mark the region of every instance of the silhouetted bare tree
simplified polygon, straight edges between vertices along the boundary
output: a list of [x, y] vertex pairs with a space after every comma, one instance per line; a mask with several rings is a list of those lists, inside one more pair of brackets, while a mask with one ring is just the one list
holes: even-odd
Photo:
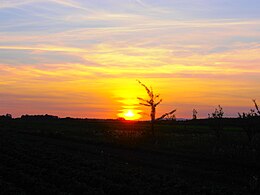
[[162, 101], [162, 99], [159, 99], [160, 95], [158, 94], [154, 94], [152, 87], [150, 89], [144, 84], [138, 80], [137, 80], [140, 85], [142, 85], [145, 89], [149, 97], [149, 99], [145, 99], [138, 97], [137, 97], [140, 102], [139, 104], [142, 105], [146, 106], [151, 108], [150, 116], [151, 120], [151, 130], [154, 138], [155, 138], [154, 123], [155, 122], [156, 108]]
[[171, 115], [175, 117], [176, 116], [172, 114], [177, 110], [174, 110], [168, 113], [163, 114], [162, 116], [156, 119], [156, 108], [162, 101], [159, 94], [155, 94], [153, 91], [152, 87], [150, 87], [150, 89], [144, 84], [141, 81], [137, 80], [138, 83], [144, 87], [149, 97], [148, 99], [140, 98], [142, 97], [137, 97], [140, 102], [139, 104], [145, 106], [150, 107], [151, 111], [150, 110], [151, 126], [151, 131], [154, 139], [156, 142], [156, 139], [154, 127], [155, 120], [160, 120], [166, 117], [172, 116]]

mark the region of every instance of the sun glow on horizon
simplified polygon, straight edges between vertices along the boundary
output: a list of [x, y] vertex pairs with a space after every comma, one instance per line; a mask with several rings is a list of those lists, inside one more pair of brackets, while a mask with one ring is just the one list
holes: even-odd
[[134, 117], [134, 114], [132, 110], [128, 110], [127, 113], [124, 114], [125, 116], [130, 118]]

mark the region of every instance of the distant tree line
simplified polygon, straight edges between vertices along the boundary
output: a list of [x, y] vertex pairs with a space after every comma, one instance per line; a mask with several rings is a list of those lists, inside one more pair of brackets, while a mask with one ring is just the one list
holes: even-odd
[[11, 120], [12, 119], [12, 115], [11, 114], [7, 114], [5, 115], [0, 115], [0, 120]]
[[22, 114], [21, 119], [30, 120], [47, 120], [56, 119], [60, 118], [58, 116], [48, 115], [49, 114], [41, 115], [29, 115], [25, 114], [27, 115], [23, 115]]
[[[48, 115], [49, 114], [41, 115], [31, 115], [25, 114], [27, 115], [23, 115], [19, 118], [25, 120], [46, 120], [59, 119], [59, 117], [58, 116]], [[9, 120], [13, 119], [12, 115], [10, 114], [5, 114], [7, 115], [1, 115], [0, 117], [0, 121], [1, 119], [4, 120]]]

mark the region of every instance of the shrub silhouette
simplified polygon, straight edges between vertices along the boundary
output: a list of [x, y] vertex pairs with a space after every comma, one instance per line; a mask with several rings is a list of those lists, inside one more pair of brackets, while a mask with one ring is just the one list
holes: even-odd
[[218, 107], [214, 109], [216, 110], [210, 115], [209, 113], [209, 118], [211, 122], [211, 127], [215, 133], [215, 134], [218, 140], [220, 137], [220, 133], [223, 129], [223, 117], [224, 113], [223, 109], [219, 104]]
[[250, 144], [252, 143], [252, 141], [258, 132], [260, 120], [260, 112], [257, 102], [256, 104], [256, 100], [252, 100], [254, 104], [255, 108], [256, 109], [249, 109], [251, 110], [247, 113], [243, 112], [242, 114], [238, 113], [239, 117], [242, 121], [242, 127], [245, 132], [246, 133]]

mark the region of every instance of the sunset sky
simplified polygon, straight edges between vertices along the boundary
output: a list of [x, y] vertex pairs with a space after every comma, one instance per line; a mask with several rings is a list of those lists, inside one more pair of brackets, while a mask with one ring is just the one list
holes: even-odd
[[199, 118], [207, 117], [220, 104], [223, 108], [226, 116], [237, 116], [237, 112], [249, 111], [253, 106], [251, 99], [256, 99], [260, 105], [260, 0], [255, 0], [0, 0], [0, 115], [9, 113], [16, 117], [25, 114], [52, 114], [52, 115], [89, 118], [116, 118], [120, 116], [127, 116], [142, 120], [149, 118], [149, 109], [138, 105], [137, 97], [146, 97], [145, 89], [135, 80], [138, 79], [148, 86], [152, 86], [155, 92], [161, 94], [163, 101], [158, 107], [157, 112], [158, 116], [175, 108], [177, 118], [191, 118], [193, 108], [197, 109]]

